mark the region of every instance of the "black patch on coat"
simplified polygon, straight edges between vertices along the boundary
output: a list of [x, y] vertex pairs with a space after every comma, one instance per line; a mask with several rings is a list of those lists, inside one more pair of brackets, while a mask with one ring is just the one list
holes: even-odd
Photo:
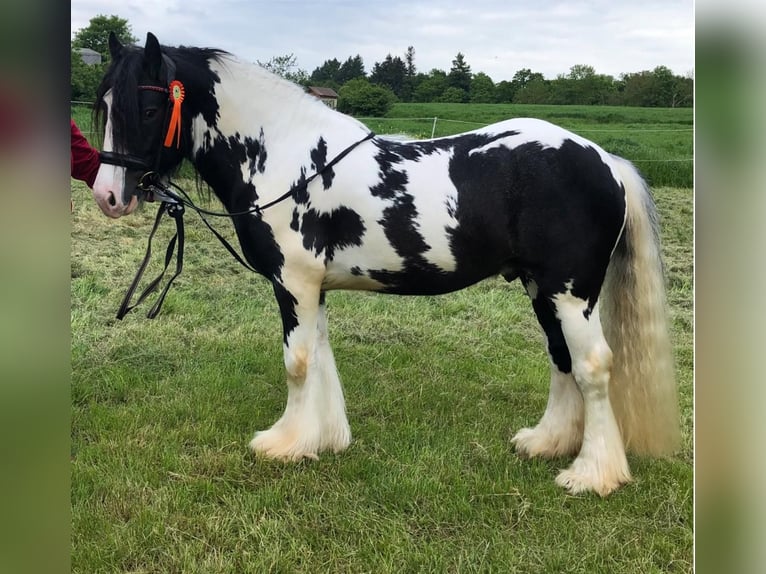
[[[590, 310], [595, 305], [612, 251], [619, 238], [625, 211], [624, 188], [615, 179], [595, 148], [567, 140], [558, 148], [544, 148], [536, 143], [528, 143], [493, 158], [495, 150], [488, 150], [486, 162], [504, 163], [510, 183], [510, 204], [505, 221], [512, 232], [514, 265], [527, 271], [542, 293], [549, 297], [566, 291], [568, 282], [572, 282], [572, 295], [588, 301]], [[458, 178], [458, 173], [487, 166], [455, 166], [453, 179]], [[459, 209], [469, 207], [462, 217], [477, 217], [471, 206], [459, 201]]]
[[405, 272], [392, 272], [385, 270], [370, 270], [369, 276], [385, 285], [397, 285], [404, 274], [422, 284], [424, 276], [442, 276], [443, 274], [436, 266], [426, 260], [422, 254], [431, 249], [418, 229], [419, 214], [415, 206], [414, 199], [407, 189], [408, 179], [405, 163], [415, 161], [435, 148], [426, 141], [427, 149], [422, 146], [410, 147], [386, 141], [378, 142], [378, 152], [375, 157], [379, 167], [380, 182], [369, 189], [372, 195], [383, 199], [390, 200], [391, 204], [384, 209], [382, 218], [379, 222], [391, 246], [404, 261]]
[[308, 203], [309, 197], [307, 187], [307, 181], [305, 167], [300, 167], [300, 177], [291, 185], [290, 189], [293, 199], [297, 204], [304, 205]]
[[323, 184], [323, 188], [326, 190], [330, 188], [335, 174], [332, 167], [326, 168], [327, 156], [327, 145], [323, 137], [320, 136], [317, 147], [311, 150], [310, 155], [312, 163], [312, 167], [317, 173], [321, 172], [321, 176]]
[[250, 176], [254, 176], [256, 172], [264, 174], [267, 155], [265, 144], [265, 137], [263, 128], [261, 128], [258, 139], [254, 139], [248, 136], [244, 137], [244, 143]]
[[255, 139], [249, 136], [242, 137], [240, 133], [236, 132], [233, 136], [228, 136], [227, 141], [233, 158], [240, 164], [247, 164], [249, 173], [251, 178], [258, 172], [262, 174], [265, 169], [266, 154], [264, 133], [262, 128], [259, 137]]
[[358, 246], [362, 244], [365, 228], [360, 216], [350, 208], [341, 206], [329, 213], [321, 213], [314, 209], [310, 209], [303, 215], [300, 230], [303, 237], [303, 245], [305, 249], [313, 251], [317, 255], [324, 253], [325, 260], [333, 260], [335, 250], [354, 245]]
[[[246, 147], [237, 138], [218, 136], [208, 149], [200, 149], [195, 158], [195, 164], [201, 176], [211, 187], [230, 213], [248, 211], [259, 198], [255, 187], [251, 182], [243, 180], [240, 158], [247, 157]], [[254, 214], [235, 216], [232, 220], [245, 258], [259, 273], [270, 279], [278, 277], [285, 258], [274, 238], [271, 227]]]
[[369, 189], [373, 196], [385, 199], [392, 199], [397, 195], [405, 192], [408, 180], [407, 175], [403, 170], [397, 170], [396, 167], [404, 162], [405, 158], [388, 147], [383, 145], [384, 142], [378, 142], [378, 152], [375, 157], [379, 167], [379, 174], [380, 182]]
[[[539, 294], [531, 300], [533, 308], [539, 323], [546, 335], [548, 353], [559, 371], [563, 373], [570, 373], [572, 369], [572, 363], [570, 354], [563, 333], [560, 320], [556, 317], [553, 303], [546, 297]], [[525, 288], [528, 282], [522, 278]]]
[[298, 302], [294, 295], [287, 290], [279, 281], [273, 281], [272, 283], [275, 296], [279, 306], [283, 327], [283, 341], [286, 346], [289, 334], [299, 325], [296, 308]]

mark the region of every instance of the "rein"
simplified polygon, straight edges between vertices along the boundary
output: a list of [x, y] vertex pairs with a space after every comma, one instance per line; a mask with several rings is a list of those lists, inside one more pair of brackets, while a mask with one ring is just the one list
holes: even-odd
[[[154, 224], [148, 239], [146, 254], [136, 274], [123, 299], [116, 316], [120, 320], [129, 312], [136, 307], [151, 293], [156, 290], [170, 263], [177, 243], [178, 249], [175, 273], [171, 277], [155, 303], [146, 316], [151, 319], [155, 318], [159, 313], [167, 293], [174, 280], [179, 276], [183, 268], [184, 238], [184, 228], [183, 217], [186, 206], [197, 213], [208, 228], [238, 262], [250, 271], [258, 272], [242, 258], [231, 244], [205, 219], [204, 215], [233, 218], [238, 216], [253, 215], [261, 216], [263, 211], [293, 196], [297, 191], [305, 190], [312, 181], [338, 163], [359, 145], [375, 137], [374, 132], [370, 132], [362, 139], [357, 141], [342, 151], [323, 167], [308, 178], [279, 197], [263, 205], [256, 205], [249, 210], [231, 213], [210, 211], [197, 206], [183, 189], [168, 180], [168, 186], [161, 182], [155, 172], [146, 171], [139, 181], [137, 188], [146, 193], [150, 193], [161, 202]], [[152, 240], [164, 212], [176, 220], [176, 233], [170, 241], [166, 251], [164, 268], [160, 275], [147, 286], [133, 305], [129, 304], [151, 256], [151, 248]], [[101, 151], [102, 161], [140, 171], [147, 169], [148, 165], [141, 157]], [[171, 191], [170, 186], [174, 187], [180, 194]]]

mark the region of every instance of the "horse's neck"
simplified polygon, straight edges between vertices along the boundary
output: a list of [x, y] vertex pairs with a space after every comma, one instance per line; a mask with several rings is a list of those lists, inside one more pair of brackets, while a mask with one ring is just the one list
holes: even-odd
[[216, 96], [219, 106], [219, 128], [226, 135], [238, 134], [258, 138], [262, 130], [265, 135], [268, 147], [274, 148], [283, 145], [293, 147], [316, 144], [318, 137], [331, 137], [334, 132], [343, 132], [344, 117], [338, 115], [318, 100], [304, 93], [300, 87], [256, 65], [234, 61], [227, 63], [219, 72], [222, 81], [216, 88]]

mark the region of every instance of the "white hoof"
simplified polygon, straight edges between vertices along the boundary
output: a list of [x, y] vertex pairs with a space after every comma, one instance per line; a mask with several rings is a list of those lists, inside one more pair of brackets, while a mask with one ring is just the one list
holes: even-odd
[[269, 458], [286, 461], [299, 461], [305, 458], [317, 460], [318, 454], [317, 441], [309, 441], [303, 440], [296, 434], [275, 426], [268, 430], [257, 432], [249, 444], [250, 448], [255, 454]]
[[581, 443], [581, 433], [568, 433], [564, 435], [557, 435], [539, 425], [534, 428], [524, 428], [518, 431], [511, 441], [514, 445], [518, 454], [530, 458], [535, 457], [552, 458], [575, 455], [580, 449]]
[[627, 463], [615, 465], [599, 465], [584, 461], [581, 457], [578, 457], [569, 468], [561, 471], [556, 479], [556, 484], [564, 488], [571, 494], [577, 494], [592, 491], [603, 497], [618, 489], [621, 485], [629, 483], [632, 479]]

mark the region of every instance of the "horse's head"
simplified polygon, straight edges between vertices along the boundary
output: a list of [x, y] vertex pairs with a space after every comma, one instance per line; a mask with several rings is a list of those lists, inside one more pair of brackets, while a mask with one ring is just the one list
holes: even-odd
[[180, 128], [180, 102], [183, 98], [183, 87], [175, 81], [175, 64], [163, 51], [156, 37], [148, 32], [145, 47], [123, 46], [114, 34], [110, 32], [109, 41], [111, 63], [98, 89], [96, 105], [97, 124], [105, 126], [101, 158], [102, 162], [93, 187], [94, 199], [107, 216], [115, 218], [131, 213], [145, 196], [143, 185], [148, 179], [165, 176], [179, 165], [182, 159]]

